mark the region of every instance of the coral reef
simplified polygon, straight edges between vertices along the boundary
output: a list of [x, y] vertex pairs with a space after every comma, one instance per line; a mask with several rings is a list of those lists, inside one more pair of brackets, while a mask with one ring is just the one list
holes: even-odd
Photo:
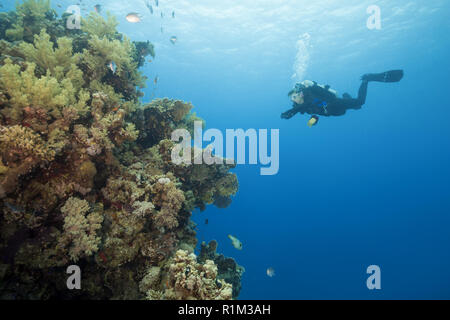
[[[202, 264], [197, 262], [195, 255], [184, 250], [178, 250], [175, 255], [169, 267], [168, 277], [163, 290], [159, 291], [153, 289], [147, 290], [147, 299], [152, 300], [157, 299], [180, 300], [229, 300], [232, 296], [232, 286], [224, 281], [217, 278], [217, 267], [212, 260], [207, 260]], [[158, 276], [148, 272], [141, 283], [141, 287], [146, 287], [145, 285], [150, 281], [155, 281], [154, 278]], [[152, 269], [150, 272], [156, 273]]]
[[241, 289], [241, 277], [245, 270], [243, 267], [238, 265], [234, 259], [229, 257], [225, 257], [223, 254], [219, 254], [216, 252], [218, 244], [214, 239], [207, 244], [204, 242], [201, 243], [200, 253], [198, 257], [198, 262], [204, 263], [208, 260], [212, 261], [216, 264], [218, 269], [218, 273], [217, 278], [222, 279], [228, 283], [232, 285], [232, 296], [235, 300], [238, 297]]
[[[191, 212], [196, 208], [203, 210], [209, 203], [226, 208], [238, 189], [237, 176], [229, 171], [234, 165], [176, 165], [170, 161], [174, 143], [170, 140], [173, 129], [185, 128], [192, 131], [194, 121], [203, 121], [191, 112], [193, 105], [178, 100], [158, 99], [143, 106], [141, 98], [146, 79], [138, 69], [145, 63], [145, 56], [155, 55], [151, 42], [134, 42], [116, 31], [117, 21], [113, 16], [93, 13], [83, 19], [81, 30], [65, 29], [68, 14], [58, 17], [47, 0], [26, 0], [18, 2], [16, 11], [0, 14], [0, 298], [7, 299], [195, 299], [236, 299], [240, 289], [240, 267], [214, 253], [204, 254], [197, 260], [193, 252], [197, 242], [194, 226], [190, 220]], [[83, 268], [83, 290], [67, 290], [65, 270], [72, 263]]]

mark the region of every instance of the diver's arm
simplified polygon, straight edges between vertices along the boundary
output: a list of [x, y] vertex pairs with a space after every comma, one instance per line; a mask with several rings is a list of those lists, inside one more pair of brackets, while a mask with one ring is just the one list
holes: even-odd
[[284, 119], [289, 119], [296, 115], [299, 111], [300, 110], [294, 107], [293, 108], [281, 114], [281, 118]]

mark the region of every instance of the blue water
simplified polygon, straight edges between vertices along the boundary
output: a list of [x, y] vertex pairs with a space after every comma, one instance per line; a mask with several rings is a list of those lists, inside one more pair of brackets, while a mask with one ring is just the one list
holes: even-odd
[[[155, 44], [157, 57], [142, 70], [149, 78], [160, 77], [156, 88], [150, 80], [143, 101], [149, 101], [151, 96], [176, 98], [192, 102], [197, 113], [207, 121], [207, 128], [280, 129], [280, 172], [274, 176], [260, 176], [259, 166], [242, 165], [235, 168], [241, 188], [228, 209], [218, 209], [211, 206], [204, 212], [194, 212], [193, 218], [198, 224], [199, 241], [219, 240], [219, 252], [234, 257], [245, 269], [241, 299], [450, 299], [450, 150], [450, 107], [448, 82], [450, 43], [448, 18], [450, 7], [449, 0], [315, 0], [238, 0], [214, 1], [161, 0], [152, 17], [141, 1], [97, 1], [119, 18], [119, 30], [134, 40], [149, 40]], [[344, 117], [321, 118], [317, 126], [308, 129], [306, 115], [299, 115], [288, 121], [280, 119], [280, 114], [292, 107], [286, 93], [294, 86], [293, 67], [298, 51], [297, 40], [306, 33], [310, 36], [307, 48], [301, 55], [306, 65], [301, 77], [330, 85], [341, 93], [348, 92], [356, 96], [361, 74], [401, 68], [405, 70], [405, 77], [399, 84], [370, 83], [366, 105], [361, 110], [348, 112]], [[373, 3], [381, 8], [382, 30], [368, 30], [366, 8]], [[381, 268], [381, 290], [368, 290], [366, 268], [373, 263]], [[145, 15], [141, 24], [128, 24], [123, 16], [132, 10]], [[243, 243], [243, 251], [236, 250], [227, 238], [228, 233], [237, 236]], [[267, 267], [274, 267], [276, 274], [272, 279], [266, 275]], [[168, 39], [177, 35], [178, 41], [174, 46]], [[166, 13], [164, 19], [159, 16], [160, 10]], [[56, 1], [66, 6], [70, 1]]]

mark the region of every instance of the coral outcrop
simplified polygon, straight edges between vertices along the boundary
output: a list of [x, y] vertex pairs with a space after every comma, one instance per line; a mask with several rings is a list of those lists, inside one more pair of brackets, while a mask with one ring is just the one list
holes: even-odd
[[[147, 299], [151, 300], [158, 299], [181, 300], [229, 300], [232, 296], [232, 286], [224, 281], [217, 278], [217, 267], [212, 260], [207, 260], [202, 264], [197, 262], [195, 255], [184, 250], [178, 250], [170, 264], [168, 273], [166, 283], [162, 291], [151, 289], [147, 291]], [[149, 274], [151, 280], [154, 276], [148, 273], [144, 278], [148, 283]]]
[[[65, 29], [68, 14], [58, 17], [47, 0], [26, 0], [18, 3], [16, 11], [0, 14], [0, 298], [9, 299], [89, 298], [106, 299], [230, 299], [240, 287], [240, 281], [222, 276], [220, 258], [197, 259], [193, 253], [197, 240], [193, 224], [189, 219], [194, 208], [204, 209], [210, 203], [225, 208], [239, 189], [236, 175], [229, 172], [233, 165], [176, 165], [170, 160], [174, 143], [170, 140], [172, 131], [181, 128], [192, 130], [194, 121], [203, 121], [191, 112], [192, 105], [178, 100], [158, 99], [142, 106], [141, 98], [146, 79], [138, 69], [145, 63], [145, 56], [155, 55], [151, 42], [134, 42], [116, 31], [117, 22], [113, 16], [93, 13], [82, 20], [81, 30]], [[83, 279], [82, 290], [69, 291], [66, 286], [66, 267], [77, 263], [82, 269]]]
[[217, 278], [222, 279], [228, 283], [232, 285], [232, 297], [236, 299], [239, 295], [241, 288], [241, 281], [242, 275], [245, 270], [243, 267], [238, 265], [234, 259], [229, 257], [226, 257], [222, 254], [216, 253], [218, 244], [214, 239], [207, 244], [204, 242], [201, 243], [200, 253], [198, 259], [199, 262], [204, 263], [208, 260], [212, 261], [216, 264], [218, 269], [218, 273]]

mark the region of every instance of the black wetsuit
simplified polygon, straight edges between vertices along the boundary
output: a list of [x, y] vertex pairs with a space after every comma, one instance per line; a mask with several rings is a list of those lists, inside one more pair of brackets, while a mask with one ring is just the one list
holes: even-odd
[[387, 83], [398, 82], [402, 79], [404, 74], [403, 70], [392, 70], [376, 74], [366, 74], [361, 77], [362, 83], [359, 89], [358, 96], [356, 99], [345, 93], [342, 98], [339, 98], [334, 94], [328, 90], [329, 86], [324, 87], [318, 86], [315, 81], [313, 86], [302, 88], [304, 103], [302, 104], [298, 104], [294, 102], [293, 108], [283, 113], [281, 117], [288, 120], [298, 113], [302, 114], [307, 113], [314, 116], [318, 119], [316, 115], [327, 116], [340, 116], [345, 114], [347, 110], [352, 109], [356, 110], [361, 108], [365, 104], [367, 95], [368, 83], [372, 81]]
[[367, 93], [368, 81], [363, 81], [361, 85], [356, 99], [351, 98], [349, 94], [344, 94], [344, 98], [339, 98], [327, 89], [319, 86], [314, 82], [313, 86], [306, 88], [302, 90], [303, 94], [304, 102], [303, 104], [298, 104], [294, 102], [293, 108], [282, 114], [282, 118], [287, 119], [291, 118], [298, 113], [304, 114], [305, 113], [312, 115], [331, 116], [340, 116], [345, 114], [348, 109], [359, 109], [365, 104]]

